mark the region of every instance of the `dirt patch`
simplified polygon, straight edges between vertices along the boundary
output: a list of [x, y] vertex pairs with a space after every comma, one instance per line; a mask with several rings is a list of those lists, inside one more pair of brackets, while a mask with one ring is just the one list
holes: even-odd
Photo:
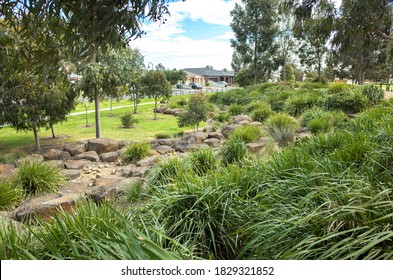
[[95, 124], [93, 123], [88, 124], [86, 127], [86, 124], [80, 125], [76, 127], [80, 128], [84, 128], [95, 127]]
[[392, 98], [393, 96], [393, 92], [389, 91], [385, 91], [385, 98], [388, 99]]

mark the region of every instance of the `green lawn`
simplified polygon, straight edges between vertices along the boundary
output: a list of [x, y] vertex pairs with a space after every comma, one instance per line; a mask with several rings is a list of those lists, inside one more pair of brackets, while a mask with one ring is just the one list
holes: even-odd
[[[138, 114], [134, 116], [140, 121], [135, 128], [127, 129], [121, 128], [121, 124], [120, 117], [128, 112], [132, 112], [133, 107], [121, 108], [113, 110], [113, 117], [109, 117], [109, 111], [101, 111], [101, 130], [103, 138], [111, 138], [121, 140], [131, 140], [138, 141], [153, 138], [158, 132], [165, 133], [172, 135], [185, 130], [178, 128], [177, 119], [170, 115], [157, 114], [157, 120], [153, 120], [154, 115], [153, 112], [154, 104], [142, 104], [152, 100], [144, 99], [138, 107]], [[46, 145], [61, 144], [65, 142], [95, 138], [94, 113], [89, 113], [88, 118], [90, 126], [85, 127], [85, 114], [73, 116], [69, 116], [67, 121], [61, 124], [55, 125], [54, 129], [57, 139], [52, 139], [50, 130], [41, 129], [39, 135], [43, 148]], [[20, 151], [21, 149], [34, 148], [34, 137], [32, 132], [18, 132], [10, 127], [5, 127], [0, 130], [0, 156], [7, 153]], [[114, 102], [113, 106], [119, 106], [130, 105], [130, 101], [124, 101], [118, 102]], [[101, 108], [109, 107], [109, 102], [106, 101], [101, 104]], [[94, 109], [93, 103], [89, 111]]]

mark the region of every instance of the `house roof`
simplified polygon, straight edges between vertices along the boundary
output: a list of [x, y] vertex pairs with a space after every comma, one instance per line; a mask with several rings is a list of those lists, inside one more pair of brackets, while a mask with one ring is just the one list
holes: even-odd
[[227, 71], [217, 70], [205, 68], [185, 68], [184, 71], [192, 73], [198, 75], [206, 77], [233, 77], [234, 75], [234, 71]]

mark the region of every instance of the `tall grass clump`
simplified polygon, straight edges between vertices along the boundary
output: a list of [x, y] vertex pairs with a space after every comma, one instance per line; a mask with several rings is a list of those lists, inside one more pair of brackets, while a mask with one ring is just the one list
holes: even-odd
[[219, 162], [217, 157], [214, 153], [212, 149], [202, 149], [194, 151], [188, 156], [188, 161], [189, 161], [192, 169], [198, 176], [202, 176], [206, 174], [210, 171], [217, 169], [219, 165]]
[[273, 114], [273, 110], [272, 110], [270, 105], [265, 102], [261, 101], [256, 101], [247, 106], [246, 110], [250, 115], [254, 122], [255, 121], [264, 122], [269, 116]]
[[277, 113], [269, 118], [266, 123], [268, 128], [269, 133], [275, 141], [277, 141], [280, 146], [285, 146], [292, 142], [294, 138], [294, 133], [300, 126], [299, 122], [294, 118], [285, 113]]
[[284, 111], [285, 105], [285, 103], [289, 97], [290, 98], [294, 93], [294, 92], [290, 90], [284, 90], [279, 87], [275, 87], [277, 88], [271, 88], [266, 91], [263, 96], [263, 100], [271, 106], [272, 110], [276, 112], [280, 112]]
[[313, 107], [323, 105], [323, 97], [321, 94], [314, 92], [296, 92], [296, 93], [286, 100], [285, 106], [284, 110], [289, 114], [296, 117], [300, 116], [304, 111]]
[[172, 157], [165, 161], [161, 161], [155, 164], [149, 171], [147, 177], [148, 184], [151, 186], [165, 186], [171, 184], [184, 177], [186, 177], [193, 173], [190, 165], [188, 161], [178, 157]]
[[18, 165], [17, 171], [13, 180], [16, 188], [21, 189], [26, 196], [34, 196], [42, 194], [52, 193], [56, 193], [61, 186], [66, 182], [65, 178], [62, 174], [60, 168], [42, 161], [36, 160], [22, 160]]
[[132, 204], [142, 199], [143, 192], [144, 186], [144, 182], [141, 180], [139, 180], [137, 181], [125, 189], [124, 193], [123, 193], [121, 198], [122, 202], [126, 203], [127, 204]]
[[366, 97], [357, 90], [346, 90], [342, 91], [332, 94], [330, 94], [326, 97], [325, 106], [328, 110], [341, 110], [347, 113], [356, 113], [360, 112], [368, 107], [369, 103]]
[[0, 209], [1, 211], [11, 209], [19, 202], [21, 201], [22, 197], [22, 193], [20, 189], [16, 188], [11, 180], [1, 180], [0, 178]]
[[240, 115], [244, 113], [246, 109], [245, 108], [243, 105], [235, 104], [233, 104], [229, 106], [228, 112], [230, 116], [235, 116]]
[[379, 87], [375, 85], [365, 85], [360, 88], [361, 92], [362, 95], [366, 97], [369, 102], [373, 105], [375, 105], [377, 104], [384, 99], [384, 91]]
[[10, 152], [12, 153], [8, 153], [0, 155], [0, 163], [9, 164], [15, 164], [16, 161], [26, 156], [27, 155], [23, 152]]
[[253, 125], [247, 125], [237, 129], [230, 134], [230, 138], [235, 138], [240, 139], [246, 143], [250, 143], [255, 142], [261, 137], [263, 136], [263, 132], [261, 128], [259, 126]]
[[220, 155], [222, 161], [225, 165], [230, 164], [236, 163], [241, 161], [249, 156], [249, 152], [247, 148], [246, 144], [242, 138], [238, 137], [230, 137], [221, 147], [219, 151], [219, 155]]
[[135, 163], [144, 158], [147, 156], [150, 149], [150, 147], [149, 143], [145, 142], [136, 142], [128, 145], [127, 145], [125, 150], [122, 154], [121, 157], [124, 163]]
[[[187, 253], [180, 245], [176, 246], [179, 251], [175, 253], [166, 250], [154, 242], [138, 229], [136, 225], [131, 221], [131, 217], [129, 213], [121, 210], [116, 210], [107, 204], [97, 205], [91, 202], [78, 205], [74, 211], [67, 213], [63, 211], [58, 215], [49, 221], [38, 221], [40, 226], [34, 227], [32, 226], [21, 232], [26, 234], [30, 234], [29, 238], [24, 237], [21, 241], [19, 237], [22, 234], [13, 230], [11, 236], [2, 236], [1, 246], [3, 246], [2, 250], [6, 250], [8, 258], [21, 259], [67, 260], [122, 260], [120, 259], [140, 260], [179, 259], [183, 257], [178, 252], [183, 252]], [[11, 253], [8, 248], [14, 248]]]
[[321, 108], [317, 107], [306, 111], [301, 117], [301, 125], [307, 127], [310, 131], [314, 133], [323, 132], [327, 132], [331, 130], [336, 127], [341, 127], [348, 121], [348, 117], [344, 112], [336, 110], [332, 111], [327, 111]]

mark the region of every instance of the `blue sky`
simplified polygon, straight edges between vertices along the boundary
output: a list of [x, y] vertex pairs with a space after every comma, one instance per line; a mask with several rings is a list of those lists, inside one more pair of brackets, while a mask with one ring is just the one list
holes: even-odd
[[[212, 65], [215, 69], [219, 70], [224, 68], [231, 69], [231, 62], [233, 50], [230, 45], [230, 39], [234, 37], [233, 33], [229, 25], [231, 21], [230, 12], [234, 7], [236, 2], [240, 4], [241, 0], [187, 0], [185, 1], [177, 1], [169, 3], [169, 9], [171, 16], [167, 18], [166, 24], [154, 23], [147, 23], [143, 26], [143, 30], [148, 33], [141, 38], [130, 43], [131, 47], [137, 47], [145, 57], [145, 64], [152, 62], [154, 66], [161, 62], [167, 68], [173, 68], [180, 69], [184, 68], [203, 67], [207, 65]], [[336, 4], [341, 3], [341, 0], [335, 0]]]
[[143, 26], [143, 30], [148, 33], [142, 37], [130, 43], [131, 47], [137, 47], [145, 57], [145, 65], [151, 62], [155, 65], [161, 63], [167, 68], [176, 68], [178, 69], [196, 67], [204, 67], [207, 65], [211, 65], [216, 69], [230, 68], [232, 53], [232, 49], [230, 46], [230, 39], [234, 37], [229, 25], [231, 21], [230, 12], [234, 7], [235, 0], [187, 0], [185, 1], [177, 1], [169, 4], [169, 9], [171, 16], [167, 18], [166, 24], [152, 23], [148, 23]]

